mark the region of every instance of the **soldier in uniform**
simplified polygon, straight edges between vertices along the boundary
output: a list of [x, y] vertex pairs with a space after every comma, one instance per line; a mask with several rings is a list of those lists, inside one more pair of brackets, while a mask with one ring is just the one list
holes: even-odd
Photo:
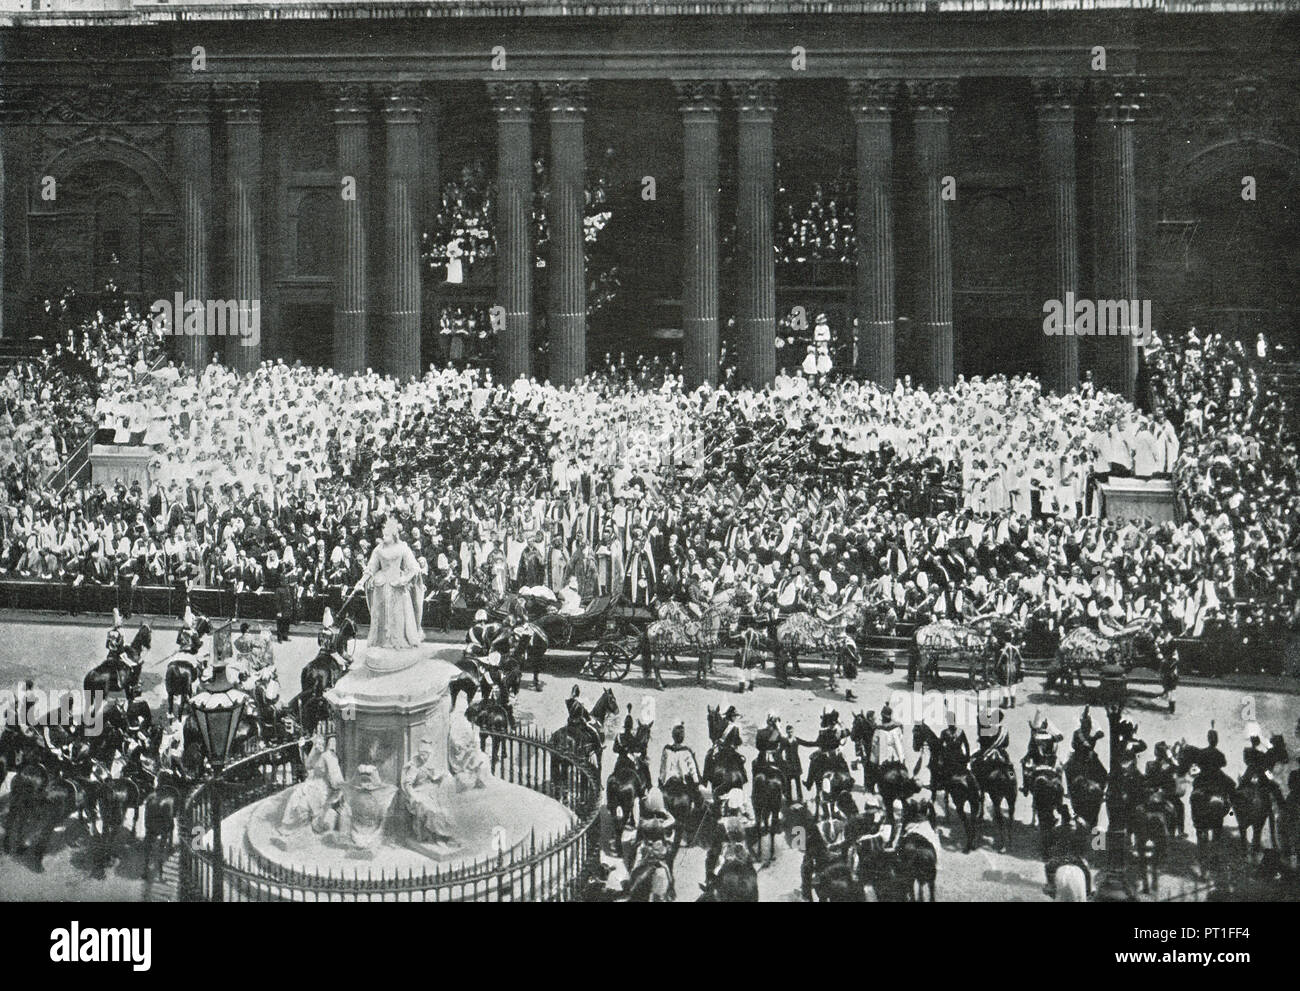
[[739, 715], [734, 705], [728, 707], [723, 716], [725, 723], [713, 747], [719, 756], [728, 751], [738, 754], [739, 749], [743, 744], [741, 733], [736, 721]]
[[631, 704], [629, 704], [622, 731], [615, 739], [612, 745], [613, 752], [628, 759], [636, 770], [639, 784], [638, 792], [643, 795], [650, 790], [652, 783], [646, 750], [648, 743], [648, 732], [643, 734], [638, 731], [631, 713]]
[[694, 753], [685, 743], [685, 725], [681, 719], [671, 729], [672, 743], [663, 747], [658, 784], [661, 789], [669, 781], [675, 779], [681, 780], [693, 787], [698, 787], [702, 777]]
[[802, 773], [803, 769], [799, 749], [806, 744], [796, 738], [793, 725], [787, 723], [777, 751], [777, 757], [785, 774], [787, 786], [786, 793], [788, 800], [802, 802], [803, 798]]
[[1008, 752], [1009, 744], [1009, 736], [1006, 730], [1004, 712], [1000, 707], [986, 706], [980, 717], [977, 735], [978, 749], [972, 760], [972, 765], [988, 759], [1011, 766], [1011, 759]]
[[722, 809], [715, 835], [716, 839], [706, 856], [706, 886], [721, 866], [731, 860], [750, 861], [749, 834], [755, 823], [754, 813], [741, 789], [735, 788], [723, 795], [721, 801]]
[[965, 733], [957, 724], [957, 714], [949, 708], [946, 713], [946, 724], [939, 736], [939, 746], [941, 765], [949, 773], [955, 773], [967, 767], [971, 757], [969, 743]]
[[1072, 735], [1072, 759], [1083, 772], [1093, 780], [1102, 781], [1106, 780], [1106, 771], [1096, 753], [1095, 748], [1096, 743], [1105, 736], [1102, 730], [1093, 731], [1089, 708], [1086, 705], [1080, 717], [1079, 725]]
[[1027, 752], [1022, 762], [1022, 794], [1028, 795], [1034, 775], [1042, 770], [1058, 774], [1061, 770], [1057, 757], [1056, 746], [1064, 737], [1058, 732], [1041, 712], [1037, 712], [1030, 725], [1031, 734]]
[[774, 710], [769, 710], [766, 717], [766, 725], [757, 732], [755, 740], [755, 745], [758, 752], [752, 765], [756, 768], [764, 764], [768, 764], [784, 772], [784, 767], [779, 755], [782, 745], [782, 741], [779, 727], [780, 717]]
[[[635, 858], [631, 869], [633, 873], [646, 863], [655, 862], [663, 864], [668, 870], [671, 878], [673, 836], [676, 826], [676, 820], [666, 809], [662, 793], [658, 788], [650, 789], [640, 801], [635, 841]], [[674, 896], [673, 888], [670, 881], [669, 898]]]
[[1184, 833], [1184, 805], [1178, 793], [1177, 767], [1169, 752], [1168, 745], [1165, 741], [1157, 741], [1153, 751], [1153, 759], [1149, 761], [1145, 770], [1145, 777], [1149, 785], [1160, 793], [1174, 811], [1175, 835]]
[[566, 707], [568, 715], [567, 728], [576, 739], [588, 741], [593, 749], [598, 749], [600, 744], [600, 735], [592, 717], [580, 697], [580, 687], [575, 684], [572, 689], [570, 696], [566, 701]]
[[503, 624], [489, 621], [487, 610], [481, 609], [476, 613], [474, 622], [466, 636], [467, 649], [472, 656], [483, 657], [492, 652], [502, 650], [502, 642], [509, 634], [508, 628]]
[[843, 740], [849, 733], [838, 725], [838, 712], [827, 705], [823, 711], [818, 735], [814, 741], [797, 740], [796, 744], [815, 748], [815, 752], [810, 760], [807, 778], [802, 785], [811, 791], [822, 775], [837, 769], [835, 765], [845, 763], [839, 750]]
[[1248, 723], [1246, 734], [1249, 742], [1243, 750], [1242, 757], [1245, 769], [1240, 781], [1241, 786], [1255, 780], [1268, 791], [1279, 806], [1284, 802], [1280, 787], [1273, 777], [1270, 751], [1262, 744], [1263, 732], [1257, 722]]

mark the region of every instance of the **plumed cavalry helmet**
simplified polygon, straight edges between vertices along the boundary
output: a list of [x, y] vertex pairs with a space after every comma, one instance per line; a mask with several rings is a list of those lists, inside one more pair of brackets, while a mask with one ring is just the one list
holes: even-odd
[[333, 616], [328, 606], [323, 612], [321, 629], [318, 635], [318, 646], [323, 649], [332, 649], [334, 644], [336, 633]]

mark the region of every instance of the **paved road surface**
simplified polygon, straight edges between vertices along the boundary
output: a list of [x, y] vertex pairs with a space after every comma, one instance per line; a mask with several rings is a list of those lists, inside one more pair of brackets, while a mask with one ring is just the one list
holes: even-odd
[[[752, 692], [736, 693], [737, 669], [728, 661], [721, 662], [706, 688], [694, 683], [693, 662], [683, 661], [682, 670], [668, 673], [665, 692], [644, 687], [635, 668], [627, 681], [613, 685], [622, 712], [630, 702], [637, 712], [643, 696], [653, 697], [658, 712], [650, 748], [654, 765], [678, 717], [686, 721], [687, 741], [701, 760], [707, 748], [705, 705], [737, 705], [750, 757], [753, 737], [772, 708], [805, 739], [815, 735], [822, 706], [832, 701], [846, 721], [854, 710], [878, 709], [893, 696], [907, 691], [903, 673], [863, 672], [851, 686], [859, 700], [852, 703], [826, 689], [825, 678], [797, 678], [793, 687], [783, 690], [768, 673], [758, 672]], [[1300, 695], [1190, 686], [1179, 689], [1177, 713], [1172, 716], [1154, 701], [1155, 686], [1134, 687], [1129, 711], [1139, 724], [1139, 736], [1152, 746], [1156, 740], [1202, 742], [1212, 719], [1219, 731], [1232, 775], [1240, 772], [1244, 724], [1253, 718], [1269, 733], [1284, 732], [1292, 751], [1300, 750], [1295, 737]], [[1021, 799], [1009, 851], [1001, 854], [992, 849], [988, 815], [981, 845], [970, 855], [960, 852], [960, 825], [939, 819], [944, 850], [940, 852], [939, 900], [1044, 901], [1037, 829], [1029, 827], [1030, 803]], [[103, 656], [103, 628], [0, 621], [0, 686], [9, 687], [30, 676], [41, 689], [80, 689], [85, 672]], [[83, 848], [67, 848], [67, 826], [39, 876], [29, 862], [0, 856], [0, 896], [7, 900], [42, 899], [141, 900], [166, 894], [145, 889], [137, 851], [132, 850], [102, 879], [91, 878]], [[520, 716], [547, 730], [561, 726], [565, 715], [564, 700], [575, 683], [590, 706], [604, 686], [578, 677], [578, 655], [554, 656], [541, 694], [525, 689], [515, 705]], [[1024, 755], [1030, 716], [1040, 708], [1067, 737], [1077, 722], [1082, 703], [1066, 704], [1043, 693], [1040, 680], [1022, 684], [1017, 707], [1007, 714], [1015, 760]], [[798, 899], [800, 855], [781, 837], [774, 863], [759, 873], [761, 898], [775, 901]], [[174, 632], [158, 630], [143, 673], [146, 696], [156, 712], [165, 707], [161, 682], [165, 659], [174, 651]], [[314, 632], [276, 647], [276, 663], [287, 695], [296, 693], [301, 666], [315, 654]], [[1162, 896], [1193, 895], [1191, 847], [1177, 839], [1162, 884]], [[692, 897], [703, 874], [703, 851], [687, 850], [679, 858], [677, 886], [680, 898]], [[943, 705], [930, 701], [919, 715], [939, 727]], [[909, 723], [913, 716], [896, 705], [895, 717]], [[8, 784], [0, 789], [0, 810], [7, 805]], [[955, 676], [947, 687], [958, 694], [963, 688]], [[1104, 730], [1106, 717], [1098, 711], [1094, 722]], [[956, 693], [950, 699], [957, 706], [964, 698]]]

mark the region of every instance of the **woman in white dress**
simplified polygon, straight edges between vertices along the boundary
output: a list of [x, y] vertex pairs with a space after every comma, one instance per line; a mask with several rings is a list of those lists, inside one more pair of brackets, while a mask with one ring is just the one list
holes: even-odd
[[384, 526], [382, 539], [371, 554], [367, 569], [359, 584], [365, 587], [370, 614], [370, 631], [367, 645], [397, 649], [414, 648], [424, 640], [421, 624], [424, 595], [423, 581], [418, 563], [410, 547], [400, 539], [397, 521], [391, 516]]

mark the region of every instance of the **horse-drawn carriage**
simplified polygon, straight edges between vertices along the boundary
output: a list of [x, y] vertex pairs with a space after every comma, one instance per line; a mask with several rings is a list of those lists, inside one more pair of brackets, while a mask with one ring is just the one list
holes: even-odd
[[922, 626], [915, 633], [916, 668], [922, 689], [941, 682], [940, 665], [945, 663], [966, 670], [969, 687], [978, 692], [995, 684], [1008, 687], [1020, 680], [1022, 673], [1020, 649], [1022, 631], [1012, 619], [998, 614], [986, 614], [964, 623], [942, 620]]
[[599, 680], [620, 681], [629, 673], [633, 658], [641, 651], [643, 630], [655, 619], [649, 608], [631, 605], [620, 594], [595, 597], [580, 613], [564, 613], [559, 610], [553, 597], [511, 593], [490, 604], [487, 611], [494, 619], [512, 625], [520, 636], [526, 638], [525, 648], [535, 665], [550, 648], [578, 650], [590, 643], [591, 648], [582, 666], [582, 673]]

